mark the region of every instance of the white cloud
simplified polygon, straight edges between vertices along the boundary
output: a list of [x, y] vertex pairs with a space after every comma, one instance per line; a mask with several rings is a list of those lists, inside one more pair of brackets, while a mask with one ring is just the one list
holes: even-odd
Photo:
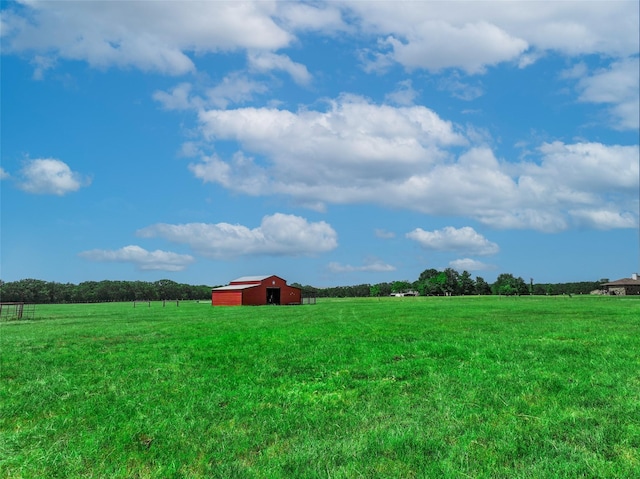
[[199, 110], [212, 107], [225, 109], [231, 104], [242, 104], [253, 100], [256, 94], [263, 94], [269, 90], [266, 84], [251, 79], [241, 72], [232, 72], [226, 76], [216, 85], [196, 93], [192, 84], [184, 82], [177, 85], [167, 92], [159, 90], [153, 93], [153, 99], [160, 103], [165, 110]]
[[275, 70], [279, 70], [284, 71], [289, 74], [296, 83], [300, 85], [307, 85], [311, 82], [312, 77], [305, 66], [299, 63], [292, 61], [287, 55], [261, 51], [253, 51], [248, 54], [249, 65], [252, 70], [260, 72], [269, 72]]
[[328, 111], [301, 110], [297, 114], [286, 110], [248, 108], [232, 110], [208, 110], [200, 113], [201, 130], [205, 140], [235, 140], [256, 156], [236, 155], [229, 164], [218, 158], [204, 158], [201, 164], [190, 165], [193, 172], [204, 180], [255, 194], [280, 193], [302, 198], [307, 202], [347, 202], [369, 199], [368, 183], [393, 182], [410, 174], [416, 169], [435, 164], [448, 155], [441, 147], [465, 144], [466, 140], [456, 131], [451, 123], [441, 120], [433, 111], [420, 106], [397, 108], [372, 104], [358, 97], [346, 96], [330, 102]]
[[409, 69], [422, 68], [433, 71], [449, 68], [461, 69], [469, 73], [483, 73], [487, 67], [503, 62], [516, 62], [522, 68], [534, 62], [548, 50], [571, 56], [602, 54], [612, 57], [623, 57], [637, 53], [638, 8], [636, 2], [599, 2], [583, 1], [561, 2], [467, 2], [455, 4], [443, 2], [345, 2], [346, 18], [355, 17], [362, 33], [378, 35], [380, 51], [366, 52], [373, 61], [367, 66], [376, 71], [394, 61]]
[[202, 100], [195, 99], [191, 97], [192, 86], [190, 83], [184, 82], [175, 86], [168, 92], [158, 90], [153, 93], [152, 97], [163, 106], [164, 109], [169, 110], [186, 110], [196, 108], [196, 109], [201, 106]]
[[8, 52], [34, 52], [64, 59], [86, 61], [94, 67], [134, 67], [142, 70], [177, 75], [193, 71], [196, 67], [187, 54], [193, 52], [198, 54], [243, 49], [259, 49], [272, 50], [287, 46], [295, 37], [276, 24], [277, 3], [268, 1], [218, 2], [147, 2], [50, 2], [37, 0], [3, 11], [3, 51]]
[[565, 144], [561, 142], [542, 144], [538, 150], [541, 155], [539, 163], [524, 163], [520, 165], [518, 184], [520, 203], [526, 209], [506, 211], [503, 217], [486, 222], [498, 227], [509, 228], [527, 224], [538, 225], [539, 230], [554, 231], [565, 229], [570, 226], [586, 227], [599, 229], [626, 228], [637, 226], [637, 194], [639, 177], [638, 146], [605, 145], [598, 143], [585, 143]]
[[219, 2], [56, 2], [32, 0], [21, 5], [5, 7], [2, 17], [3, 52], [34, 53], [37, 78], [59, 59], [80, 60], [98, 68], [129, 67], [175, 75], [195, 71], [194, 58], [203, 54], [241, 50], [267, 53], [300, 83], [308, 82], [307, 68], [273, 52], [293, 45], [297, 33], [313, 32], [321, 36], [350, 35], [356, 39], [377, 36], [379, 48], [366, 54], [373, 60], [367, 68], [372, 71], [396, 62], [408, 69], [420, 68], [435, 71], [450, 68], [481, 74], [488, 67], [503, 62], [513, 62], [523, 67], [532, 63], [546, 51], [554, 51], [570, 56], [596, 54], [616, 58], [637, 54], [638, 7], [634, 1], [597, 2], [589, 1], [552, 2], [468, 2], [452, 4], [448, 2], [320, 2], [308, 3], [265, 1]]
[[39, 159], [29, 160], [20, 171], [20, 179], [18, 184], [19, 188], [28, 193], [41, 194], [51, 194], [62, 196], [68, 193], [76, 191], [82, 187], [90, 184], [90, 180], [77, 172], [73, 172], [67, 164], [60, 160], [49, 158], [47, 159]]
[[362, 266], [355, 266], [347, 264], [343, 264], [336, 262], [330, 262], [327, 267], [330, 272], [335, 273], [367, 272], [389, 272], [397, 270], [394, 266], [387, 264], [380, 260], [374, 259], [366, 261]]
[[241, 104], [253, 100], [255, 94], [262, 94], [268, 91], [267, 86], [259, 81], [252, 80], [243, 74], [236, 72], [228, 75], [217, 85], [206, 90], [207, 106], [212, 106], [220, 108], [225, 108], [230, 104]]
[[5, 170], [1, 167], [0, 168], [0, 180], [2, 180], [6, 179], [10, 177], [10, 174]]
[[392, 52], [387, 55], [408, 69], [421, 68], [436, 72], [448, 68], [460, 68], [471, 74], [483, 73], [486, 67], [514, 59], [527, 50], [528, 46], [527, 42], [509, 34], [495, 25], [483, 21], [458, 25], [447, 24], [439, 20], [433, 20], [417, 25], [410, 31], [404, 32], [407, 36], [404, 41], [391, 35], [385, 39]]
[[630, 213], [617, 211], [613, 205], [608, 209], [599, 209], [571, 210], [569, 213], [575, 220], [577, 224], [586, 227], [604, 230], [618, 228], [634, 228], [637, 224], [636, 218]]
[[563, 184], [567, 187], [577, 191], [599, 192], [604, 193], [614, 191], [637, 189], [639, 172], [638, 155], [638, 146], [605, 145], [600, 143], [585, 143], [565, 144], [561, 142], [544, 143], [539, 149], [542, 155], [541, 166], [527, 165], [524, 171], [539, 180], [547, 182], [553, 178], [563, 178]]
[[220, 223], [216, 224], [194, 223], [174, 225], [161, 223], [149, 226], [138, 231], [137, 234], [142, 237], [161, 237], [175, 243], [187, 244], [197, 253], [210, 258], [223, 259], [247, 255], [277, 255], [288, 256], [311, 255], [332, 250], [337, 247], [337, 234], [330, 225], [323, 221], [312, 223], [301, 217], [277, 213], [263, 218], [260, 226], [252, 229], [238, 224]]
[[449, 263], [449, 267], [459, 272], [466, 271], [470, 272], [475, 271], [483, 271], [492, 270], [496, 269], [495, 265], [487, 264], [473, 259], [467, 258], [463, 258], [461, 259], [454, 260]]
[[285, 25], [289, 30], [296, 31], [309, 31], [322, 32], [326, 34], [332, 34], [336, 32], [352, 30], [343, 20], [339, 4], [330, 2], [323, 3], [281, 2], [278, 5], [278, 13], [279, 23]]
[[449, 226], [440, 230], [428, 231], [418, 228], [406, 234], [406, 237], [419, 243], [423, 248], [441, 251], [455, 251], [478, 255], [489, 255], [496, 254], [499, 250], [498, 245], [490, 241], [470, 227], [457, 228]]
[[136, 245], [131, 245], [115, 250], [104, 250], [96, 249], [79, 253], [79, 256], [91, 261], [106, 262], [121, 262], [134, 264], [138, 269], [143, 270], [182, 271], [190, 264], [195, 261], [192, 256], [159, 250], [150, 252]]
[[624, 130], [637, 130], [640, 126], [640, 59], [636, 57], [624, 59], [613, 63], [607, 68], [600, 70], [589, 76], [583, 74], [578, 83], [580, 94], [579, 101], [611, 105], [609, 111], [614, 127]]
[[202, 160], [198, 163], [190, 163], [189, 168], [195, 177], [201, 179], [205, 182], [215, 182], [227, 188], [253, 196], [265, 194], [270, 188], [269, 180], [261, 168], [255, 164], [253, 158], [247, 157], [241, 152], [237, 152], [233, 157], [230, 163], [223, 161], [216, 155], [202, 157]]
[[517, 191], [499, 215], [479, 213], [478, 219], [495, 227], [504, 228], [530, 228], [553, 232], [576, 226], [603, 229], [632, 227], [637, 224], [637, 194], [639, 177], [638, 146], [606, 145], [599, 143], [581, 143], [569, 144], [556, 142], [544, 144], [538, 148], [539, 162], [523, 162], [511, 169], [517, 176]]
[[[202, 157], [188, 166], [196, 177], [248, 195], [286, 195], [299, 205], [311, 205], [320, 212], [326, 204], [370, 203], [413, 210], [432, 215], [448, 215], [469, 217], [498, 228], [529, 228], [550, 232], [563, 230], [585, 222], [569, 212], [574, 210], [599, 211], [613, 203], [624, 217], [628, 212], [637, 219], [633, 204], [638, 183], [638, 146], [608, 145], [593, 143], [564, 144], [560, 142], [544, 144], [526, 161], [518, 164], [499, 161], [488, 146], [468, 146], [470, 142], [482, 144], [487, 142], [482, 133], [472, 129], [463, 130], [423, 106], [401, 107], [373, 104], [363, 98], [345, 95], [329, 103], [329, 109], [318, 111], [302, 109], [296, 112], [265, 108], [202, 111], [199, 115], [202, 142], [234, 141], [239, 149], [229, 160], [216, 155]], [[626, 222], [607, 222], [622, 225]]]
[[415, 100], [419, 94], [412, 86], [412, 80], [405, 80], [404, 81], [398, 82], [396, 90], [386, 95], [385, 96], [385, 100], [390, 103], [392, 103], [403, 106], [408, 106], [413, 105]]
[[544, 52], [537, 51], [533, 51], [529, 50], [529, 51], [523, 54], [519, 58], [518, 62], [518, 66], [521, 70], [533, 64], [545, 56]]

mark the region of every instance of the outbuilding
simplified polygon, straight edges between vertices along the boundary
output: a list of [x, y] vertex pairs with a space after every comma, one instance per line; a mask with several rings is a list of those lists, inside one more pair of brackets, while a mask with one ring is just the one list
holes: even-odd
[[602, 285], [607, 294], [612, 295], [640, 295], [640, 279], [638, 279], [638, 274], [634, 273], [631, 278], [625, 278], [617, 280], [612, 282], [606, 283]]
[[212, 306], [224, 305], [228, 306], [253, 305], [289, 305], [300, 304], [302, 295], [301, 289], [296, 287], [287, 285], [286, 280], [274, 275], [269, 276], [247, 276], [236, 279], [230, 282], [229, 285], [212, 289]]

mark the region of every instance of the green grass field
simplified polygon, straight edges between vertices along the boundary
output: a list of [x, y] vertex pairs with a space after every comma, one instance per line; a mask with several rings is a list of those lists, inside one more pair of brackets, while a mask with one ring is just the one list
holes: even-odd
[[293, 307], [215, 307], [195, 303], [139, 305], [117, 304], [37, 306], [36, 320], [0, 323], [0, 478], [198, 478], [354, 478], [358, 477], [509, 478], [640, 478], [640, 299], [597, 297], [501, 298], [493, 297], [320, 300], [317, 305]]

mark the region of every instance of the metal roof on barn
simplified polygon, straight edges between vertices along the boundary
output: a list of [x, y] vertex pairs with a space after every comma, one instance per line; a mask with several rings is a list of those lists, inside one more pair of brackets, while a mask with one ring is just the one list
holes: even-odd
[[234, 285], [230, 285], [214, 288], [211, 290], [216, 291], [220, 291], [237, 290], [241, 290], [249, 288], [251, 288], [259, 286], [258, 284], [232, 284]]
[[263, 275], [261, 276], [245, 276], [232, 280], [231, 283], [236, 283], [251, 282], [262, 281], [274, 275]]

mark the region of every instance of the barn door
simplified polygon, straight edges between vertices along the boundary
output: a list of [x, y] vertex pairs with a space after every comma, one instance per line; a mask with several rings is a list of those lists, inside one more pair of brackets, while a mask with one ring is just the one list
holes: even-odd
[[280, 288], [268, 288], [266, 289], [267, 299], [267, 304], [281, 305], [280, 304]]

